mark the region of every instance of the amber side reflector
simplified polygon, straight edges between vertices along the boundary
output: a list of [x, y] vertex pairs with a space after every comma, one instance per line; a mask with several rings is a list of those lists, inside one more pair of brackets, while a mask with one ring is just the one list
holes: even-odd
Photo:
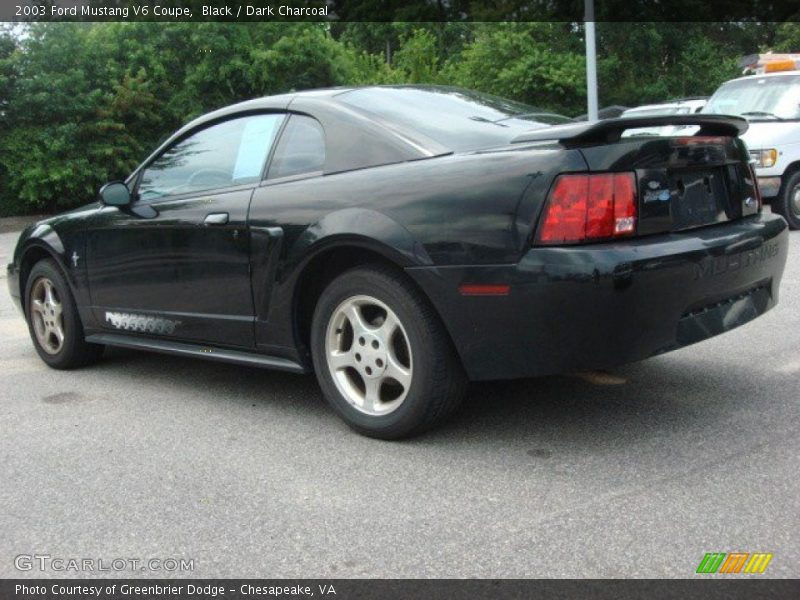
[[460, 295], [471, 296], [507, 296], [510, 292], [510, 285], [504, 284], [462, 284], [458, 287]]

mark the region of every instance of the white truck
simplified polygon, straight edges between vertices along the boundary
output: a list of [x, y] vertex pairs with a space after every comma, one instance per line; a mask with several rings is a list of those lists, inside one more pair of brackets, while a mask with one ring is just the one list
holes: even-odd
[[762, 198], [771, 204], [773, 211], [782, 215], [792, 229], [800, 229], [800, 55], [783, 55], [775, 58], [762, 59], [756, 66], [756, 73], [726, 82], [713, 94], [703, 109], [703, 113], [735, 115], [746, 118], [750, 124], [749, 129], [742, 137], [749, 149]]

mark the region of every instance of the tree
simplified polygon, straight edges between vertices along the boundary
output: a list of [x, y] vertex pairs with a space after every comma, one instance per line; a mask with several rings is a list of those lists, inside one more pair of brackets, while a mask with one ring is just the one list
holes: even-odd
[[[335, 85], [434, 83], [474, 88], [568, 115], [585, 113], [585, 74], [583, 30], [581, 23], [533, 22], [458, 23], [461, 13], [472, 6], [469, 0], [442, 2], [382, 0], [388, 17], [402, 15], [409, 22], [363, 23], [359, 22], [147, 23], [37, 23], [0, 30], [0, 215], [67, 208], [89, 202], [103, 182], [124, 177], [170, 132], [200, 113], [257, 96]], [[711, 94], [722, 81], [738, 75], [737, 58], [760, 51], [800, 51], [800, 27], [794, 23], [602, 23], [598, 24], [598, 62], [601, 105], [659, 102], [682, 96]], [[548, 3], [502, 0], [482, 9], [487, 20], [546, 8]], [[373, 0], [334, 3], [349, 19], [375, 13]], [[443, 16], [456, 22], [435, 22]]]
[[793, 22], [779, 24], [776, 30], [774, 41], [774, 50], [777, 52], [800, 52], [800, 23]]
[[185, 24], [131, 23], [37, 23], [30, 25], [18, 51], [15, 40], [0, 36], [0, 124], [0, 172], [3, 182], [0, 214], [61, 209], [91, 201], [102, 182], [125, 177], [154, 147], [161, 137], [193, 116], [240, 100], [298, 89], [338, 85], [352, 79], [359, 60], [355, 53], [333, 39], [324, 23], [260, 23], [244, 25], [217, 23]]
[[724, 81], [740, 74], [737, 65], [738, 59], [747, 54], [758, 52], [760, 45], [770, 43], [774, 30], [774, 24], [745, 23], [657, 23], [598, 23], [598, 69], [601, 104], [621, 104], [631, 106], [644, 103], [659, 102], [685, 96], [709, 95]]
[[574, 27], [570, 24], [556, 23], [497, 23], [477, 26], [474, 41], [463, 50], [459, 59], [447, 61], [442, 78], [446, 82], [507, 97], [560, 113], [575, 114], [583, 109], [585, 102], [585, 62], [583, 53], [576, 48]]

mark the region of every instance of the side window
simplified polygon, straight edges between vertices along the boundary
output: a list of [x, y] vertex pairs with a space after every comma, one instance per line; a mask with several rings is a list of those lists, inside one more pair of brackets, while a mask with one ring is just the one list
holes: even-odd
[[324, 132], [320, 123], [313, 118], [301, 115], [292, 115], [277, 145], [268, 174], [269, 179], [322, 171], [324, 167], [326, 154]]
[[141, 177], [138, 188], [139, 200], [146, 202], [168, 196], [221, 188], [259, 181], [268, 155], [285, 115], [278, 114], [265, 114], [233, 119], [217, 124], [197, 132], [168, 149], [146, 168]]

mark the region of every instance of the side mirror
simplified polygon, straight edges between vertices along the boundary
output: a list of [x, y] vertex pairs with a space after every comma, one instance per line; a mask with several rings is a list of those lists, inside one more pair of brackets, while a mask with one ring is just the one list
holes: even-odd
[[106, 184], [99, 189], [99, 196], [102, 203], [109, 206], [118, 206], [116, 207], [128, 206], [131, 202], [131, 194], [125, 183], [118, 181], [114, 181]]

